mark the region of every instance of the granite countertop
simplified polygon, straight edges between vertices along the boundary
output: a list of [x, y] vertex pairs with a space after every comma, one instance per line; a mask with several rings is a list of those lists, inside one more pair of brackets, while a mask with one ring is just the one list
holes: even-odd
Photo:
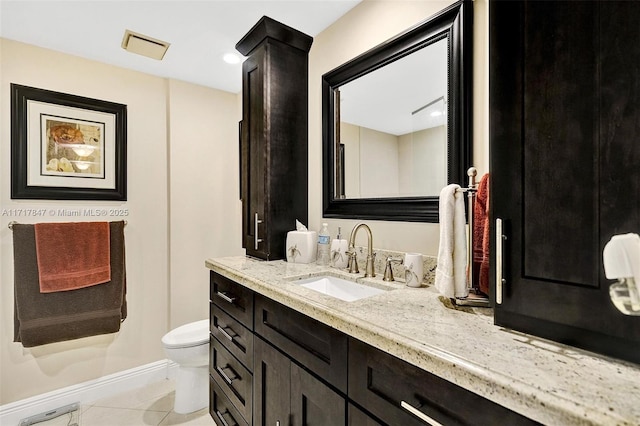
[[382, 276], [357, 280], [390, 291], [354, 302], [346, 302], [297, 285], [294, 280], [324, 273], [353, 280], [349, 272], [314, 265], [292, 264], [285, 261], [264, 261], [241, 256], [205, 260], [206, 267], [238, 282], [245, 286], [354, 337], [534, 420], [551, 425], [637, 425], [640, 421], [640, 366], [606, 357], [493, 325], [492, 309], [455, 307], [432, 286], [426, 284], [419, 288], [409, 288], [400, 281], [389, 283], [382, 281]]

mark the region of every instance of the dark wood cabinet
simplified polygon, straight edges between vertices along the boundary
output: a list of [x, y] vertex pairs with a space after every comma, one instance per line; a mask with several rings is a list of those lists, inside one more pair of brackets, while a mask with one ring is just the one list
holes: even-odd
[[347, 426], [383, 426], [383, 423], [376, 420], [371, 416], [357, 407], [351, 403], [348, 403], [347, 414]]
[[[444, 425], [528, 425], [534, 422], [478, 395], [345, 334], [302, 313], [253, 291], [212, 271], [211, 286], [222, 289], [225, 295], [243, 295], [233, 299], [239, 304], [231, 304], [224, 298], [212, 301], [212, 329], [210, 367], [210, 413], [216, 424], [246, 424], [258, 426], [341, 426], [423, 425], [434, 420]], [[250, 340], [247, 336], [228, 338], [214, 324], [225, 325], [233, 330], [246, 330], [253, 335]], [[246, 324], [240, 323], [235, 315], [246, 316], [239, 305], [253, 307]], [[252, 351], [250, 364], [245, 350], [250, 346]], [[235, 342], [246, 348], [238, 352]]]
[[253, 367], [253, 333], [241, 323], [213, 304], [210, 305], [210, 330], [213, 337], [215, 338], [246, 367], [251, 370]]
[[256, 295], [255, 304], [255, 332], [263, 337], [301, 364], [342, 392], [346, 394], [347, 386], [347, 352], [348, 340], [346, 335], [322, 323], [261, 295]]
[[249, 423], [242, 417], [240, 413], [230, 401], [222, 390], [214, 380], [210, 377], [210, 414], [217, 425], [226, 426], [236, 425], [241, 426], [249, 426]]
[[253, 373], [254, 337], [253, 333], [254, 313], [254, 295], [253, 291], [223, 276], [212, 271], [210, 275], [210, 344], [209, 348], [210, 402], [209, 408], [211, 416], [218, 425], [252, 425], [253, 399]]
[[[349, 339], [349, 397], [388, 425], [417, 425], [432, 424], [455, 425], [532, 425], [536, 423], [480, 396], [360, 341], [355, 339]], [[373, 418], [367, 418], [367, 424], [377, 424]], [[362, 413], [354, 411], [353, 415], [362, 417]]]
[[614, 307], [609, 296], [609, 287], [613, 282], [605, 278], [602, 263], [602, 250], [613, 234], [640, 231], [640, 78], [636, 65], [640, 62], [640, 8], [637, 3], [624, 1], [556, 1], [552, 2], [521, 1], [517, 2], [492, 2], [490, 6], [490, 71], [491, 209], [493, 218], [502, 220], [504, 238], [497, 235], [494, 220], [491, 252], [496, 253], [496, 242], [503, 245], [502, 268], [496, 269], [497, 262], [492, 262], [493, 284], [502, 284], [495, 308], [496, 324], [601, 353], [640, 363], [640, 317], [625, 316]]
[[254, 295], [252, 291], [241, 285], [219, 274], [212, 272], [210, 275], [210, 300], [217, 306], [240, 323], [251, 330], [253, 330], [253, 317]]
[[347, 358], [347, 337], [342, 333], [311, 318], [261, 295], [255, 294], [255, 332], [254, 355], [256, 370], [254, 386], [254, 421], [261, 425], [272, 425], [279, 420], [281, 425], [322, 425], [333, 426], [344, 425], [346, 420]]
[[256, 362], [256, 380], [254, 384], [254, 424], [259, 425], [303, 426], [311, 425], [328, 426], [345, 425], [346, 399], [306, 371], [274, 347], [260, 338], [256, 338], [255, 352]]
[[240, 173], [240, 183], [243, 217], [242, 221], [243, 245], [248, 255], [267, 260], [285, 259], [286, 232], [295, 229], [295, 219], [308, 223], [308, 52], [312, 43], [312, 37], [265, 16], [237, 43], [236, 49], [247, 57], [242, 67], [243, 82], [242, 91], [242, 118], [240, 136], [241, 168]]
[[291, 415], [292, 425], [297, 426], [337, 426], [345, 424], [346, 414], [346, 399], [299, 366], [292, 362], [291, 367]]
[[291, 409], [290, 399], [291, 389], [291, 365], [290, 360], [260, 338], [256, 338], [254, 348], [255, 352], [256, 372], [253, 391], [255, 400], [253, 416], [255, 425], [272, 425], [289, 426]]
[[210, 318], [211, 341], [210, 346], [210, 413], [216, 424], [282, 425], [320, 425], [333, 426], [344, 425], [346, 420], [347, 336], [342, 333], [259, 294], [222, 275], [211, 271], [210, 286], [211, 301]]
[[216, 339], [212, 338], [210, 344], [210, 376], [216, 381], [227, 397], [241, 414], [244, 419], [251, 419], [252, 409], [252, 389], [253, 377], [250, 371], [244, 366]]

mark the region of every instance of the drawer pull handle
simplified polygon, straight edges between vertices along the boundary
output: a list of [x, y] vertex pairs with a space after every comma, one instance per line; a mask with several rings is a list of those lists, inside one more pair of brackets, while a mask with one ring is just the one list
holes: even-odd
[[495, 269], [496, 285], [495, 296], [497, 304], [503, 304], [503, 293], [506, 281], [503, 277], [503, 272], [504, 252], [503, 245], [506, 238], [503, 232], [503, 220], [497, 217], [495, 224], [495, 234], [496, 241], [495, 245], [496, 249], [496, 271]]
[[[238, 377], [234, 370], [227, 364], [224, 368], [220, 368], [218, 365], [216, 368], [217, 371], [228, 384], [231, 385], [233, 381], [237, 379]], [[231, 378], [223, 371], [228, 369], [231, 373]]]
[[233, 333], [234, 333], [234, 336], [233, 336], [226, 331], [225, 328], [222, 327], [218, 325], [217, 328], [220, 333], [226, 338], [232, 342], [233, 342], [235, 336], [237, 336], [237, 335], [230, 327], [226, 327]]
[[236, 298], [228, 295], [226, 293], [219, 291], [217, 291], [217, 295], [224, 300], [232, 304], [234, 303]]
[[404, 401], [401, 401], [401, 407], [421, 420], [432, 426], [443, 426], [443, 425], [425, 414], [414, 407], [410, 404]]
[[228, 410], [224, 410], [226, 411], [223, 413], [222, 413], [218, 410], [216, 410], [216, 414], [217, 416], [223, 424], [225, 426], [230, 426], [229, 423], [226, 422], [224, 418], [224, 416], [228, 415], [231, 419], [232, 423], [233, 426], [237, 426], [238, 425], [234, 418], [231, 415]]
[[259, 243], [263, 242], [263, 240], [258, 238], [258, 225], [262, 223], [263, 223], [263, 221], [259, 219], [258, 214], [256, 211], [254, 218], [254, 249], [258, 251], [258, 247]]

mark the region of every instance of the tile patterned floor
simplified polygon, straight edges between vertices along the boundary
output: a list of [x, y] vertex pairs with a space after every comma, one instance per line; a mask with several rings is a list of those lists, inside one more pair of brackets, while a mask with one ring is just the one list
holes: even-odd
[[79, 426], [144, 426], [148, 425], [163, 426], [175, 425], [206, 426], [215, 425], [206, 408], [190, 414], [184, 415], [178, 414], [172, 411], [174, 396], [175, 383], [171, 380], [164, 380], [159, 382], [81, 406], [80, 421]]

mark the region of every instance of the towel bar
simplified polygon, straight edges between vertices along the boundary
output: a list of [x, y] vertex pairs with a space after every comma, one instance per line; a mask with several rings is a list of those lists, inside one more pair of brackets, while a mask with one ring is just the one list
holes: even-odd
[[473, 237], [474, 221], [474, 213], [478, 184], [476, 183], [477, 169], [471, 166], [466, 173], [469, 177], [468, 186], [465, 188], [460, 188], [455, 191], [465, 193], [467, 193], [468, 201], [468, 209], [467, 213], [468, 217], [467, 252], [467, 265], [466, 269], [467, 279], [467, 287], [470, 291], [470, 295], [464, 298], [456, 298], [452, 299], [453, 303], [461, 306], [490, 307], [489, 299], [480, 293], [478, 283], [474, 283], [473, 276], [473, 253], [474, 241]]
[[[13, 226], [16, 224], [18, 224], [18, 222], [14, 221], [12, 221], [8, 223], [8, 228], [11, 230], [13, 230]], [[127, 221], [124, 221], [124, 226], [128, 225], [127, 224]]]

